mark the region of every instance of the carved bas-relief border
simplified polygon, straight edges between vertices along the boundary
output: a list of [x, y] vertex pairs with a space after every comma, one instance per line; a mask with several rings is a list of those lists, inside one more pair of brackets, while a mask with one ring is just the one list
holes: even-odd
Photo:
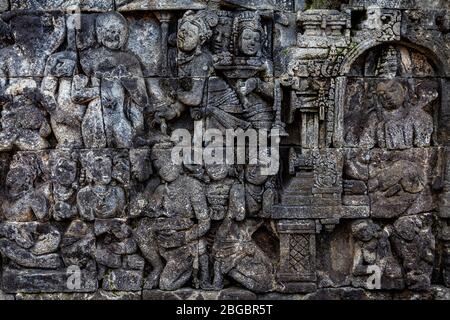
[[59, 0], [0, 0], [0, 297], [20, 299], [185, 299], [396, 298], [401, 297], [438, 298], [450, 292], [450, 34], [449, 9], [438, 0], [425, 7], [413, 1], [387, 0], [309, 1], [285, 0], [81, 1]]

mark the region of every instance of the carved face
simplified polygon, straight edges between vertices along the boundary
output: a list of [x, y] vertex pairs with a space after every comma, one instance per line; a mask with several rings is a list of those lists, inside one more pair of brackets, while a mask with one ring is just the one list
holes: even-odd
[[54, 174], [56, 181], [60, 184], [65, 186], [69, 186], [73, 183], [75, 182], [77, 174], [77, 169], [76, 162], [68, 159], [63, 159], [59, 160], [54, 169]]
[[224, 179], [228, 174], [228, 169], [227, 165], [223, 164], [212, 164], [210, 165], [206, 165], [206, 168], [205, 168], [208, 175], [212, 180], [216, 181]]
[[268, 177], [267, 175], [263, 175], [261, 172], [261, 167], [258, 165], [247, 165], [245, 169], [245, 177], [247, 181], [248, 182], [255, 185], [261, 185], [265, 183], [267, 181]]
[[396, 231], [399, 236], [405, 240], [409, 241], [413, 240], [416, 234], [416, 231], [417, 227], [413, 219], [412, 219], [408, 217], [400, 217], [394, 224], [395, 231]]
[[241, 52], [245, 55], [250, 56], [255, 56], [261, 49], [261, 36], [260, 32], [246, 28], [242, 32], [239, 36], [239, 48]]
[[199, 28], [190, 22], [188, 21], [183, 23], [179, 29], [177, 39], [179, 49], [185, 52], [190, 52], [197, 48], [200, 43]]
[[355, 238], [361, 241], [366, 242], [371, 240], [374, 236], [374, 229], [368, 222], [364, 221], [365, 222], [360, 222], [356, 225], [352, 227], [353, 234]]
[[13, 197], [20, 196], [23, 192], [27, 191], [32, 187], [33, 183], [33, 175], [24, 167], [17, 167], [11, 169], [8, 173], [6, 179], [6, 186], [8, 190], [9, 195]]
[[231, 37], [232, 29], [232, 22], [225, 19], [221, 19], [220, 22], [214, 30], [213, 32], [212, 41], [213, 49], [215, 53], [224, 52], [228, 51], [230, 46]]
[[377, 93], [379, 97], [381, 103], [384, 109], [389, 110], [395, 110], [400, 108], [403, 106], [405, 99], [405, 90], [403, 86], [398, 82], [394, 80], [390, 80], [392, 81], [384, 82], [378, 84], [377, 89]]
[[152, 173], [152, 167], [150, 155], [148, 152], [136, 150], [132, 153], [130, 153], [130, 159], [132, 164], [131, 167], [131, 172], [132, 178], [136, 179], [141, 182], [145, 181], [145, 180], [149, 179]]
[[125, 20], [122, 16], [114, 14], [102, 14], [97, 20], [97, 33], [98, 41], [104, 46], [112, 50], [117, 50], [123, 47], [127, 39], [128, 35], [128, 28]]
[[166, 161], [168, 162], [155, 164], [155, 167], [159, 168], [158, 169], [158, 173], [161, 179], [166, 182], [171, 182], [176, 180], [179, 176], [181, 172], [181, 166], [173, 164], [169, 161]]
[[110, 158], [108, 157], [96, 157], [93, 162], [92, 174], [94, 181], [100, 184], [105, 185], [109, 184], [111, 182], [112, 176], [112, 162]]

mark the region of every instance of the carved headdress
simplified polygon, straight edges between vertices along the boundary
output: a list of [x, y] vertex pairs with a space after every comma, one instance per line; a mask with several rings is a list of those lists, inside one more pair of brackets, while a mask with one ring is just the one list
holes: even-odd
[[379, 77], [392, 79], [393, 78], [397, 75], [398, 67], [399, 69], [398, 63], [397, 50], [392, 46], [390, 46], [385, 49], [384, 49], [382, 54], [378, 62], [377, 69], [377, 74]]
[[195, 12], [189, 9], [183, 16], [180, 23], [180, 26], [188, 22], [194, 25], [198, 28], [201, 44], [204, 44], [212, 35], [212, 30], [211, 28], [216, 26], [218, 22], [218, 16], [214, 13], [206, 10], [204, 11]]

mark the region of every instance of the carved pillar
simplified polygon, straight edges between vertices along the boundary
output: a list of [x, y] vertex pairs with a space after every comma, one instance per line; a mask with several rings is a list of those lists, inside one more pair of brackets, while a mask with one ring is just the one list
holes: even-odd
[[278, 280], [282, 287], [282, 292], [311, 292], [316, 290], [316, 266], [315, 262], [316, 258], [316, 240], [315, 236], [317, 229], [315, 220], [301, 220], [295, 219], [293, 220], [281, 220], [277, 223], [278, 231], [280, 235], [280, 266], [277, 275]]
[[155, 13], [156, 17], [157, 17], [161, 24], [161, 51], [162, 55], [161, 66], [161, 71], [163, 76], [169, 76], [168, 63], [168, 39], [169, 27], [169, 23], [171, 19], [171, 13], [167, 11], [162, 11]]

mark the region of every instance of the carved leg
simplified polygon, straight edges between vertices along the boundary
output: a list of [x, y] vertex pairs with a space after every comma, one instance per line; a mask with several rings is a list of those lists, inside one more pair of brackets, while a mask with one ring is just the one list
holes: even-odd
[[221, 263], [217, 261], [214, 264], [214, 273], [213, 288], [216, 290], [221, 290], [223, 287], [223, 276], [222, 272]]
[[199, 258], [200, 281], [200, 287], [205, 290], [211, 290], [212, 288], [209, 277], [210, 276], [209, 269], [209, 258], [207, 254], [205, 253], [206, 254], [202, 254]]
[[144, 288], [147, 289], [151, 289], [156, 287], [159, 281], [160, 276], [163, 269], [163, 263], [160, 256], [156, 241], [152, 221], [149, 219], [145, 218], [140, 221], [138, 227], [134, 231], [134, 237], [142, 253], [146, 260], [150, 263], [152, 267], [152, 271], [149, 275], [145, 281]]
[[179, 259], [175, 259], [168, 261], [161, 275], [160, 280], [160, 289], [169, 291], [178, 289], [182, 287], [189, 279], [192, 275], [193, 267], [193, 260], [192, 255], [187, 259], [181, 255]]

